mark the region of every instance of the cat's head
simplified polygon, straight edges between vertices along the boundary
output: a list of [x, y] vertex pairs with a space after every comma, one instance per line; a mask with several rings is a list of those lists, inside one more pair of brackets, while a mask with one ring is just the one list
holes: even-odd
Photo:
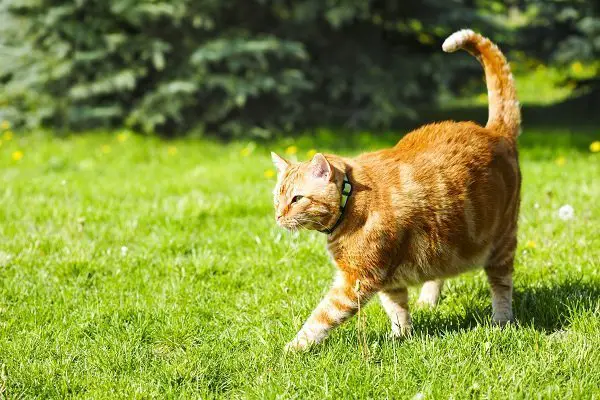
[[333, 167], [323, 154], [319, 153], [315, 154], [311, 161], [299, 163], [291, 163], [274, 153], [271, 153], [273, 162], [278, 172], [278, 181], [273, 192], [275, 211], [275, 218], [278, 225], [290, 230], [304, 229], [317, 230], [324, 230], [332, 227], [340, 214], [340, 179], [343, 179], [343, 175]]

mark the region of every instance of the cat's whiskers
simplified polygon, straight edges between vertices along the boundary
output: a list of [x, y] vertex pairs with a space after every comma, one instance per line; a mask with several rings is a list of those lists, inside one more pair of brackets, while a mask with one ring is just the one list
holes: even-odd
[[[301, 218], [297, 217], [294, 219], [300, 224], [303, 222], [309, 223], [315, 225], [316, 225], [320, 228], [327, 229], [327, 226], [320, 222], [309, 218], [303, 217], [305, 218], [299, 217]], [[301, 225], [302, 228], [307, 229], [304, 225]]]

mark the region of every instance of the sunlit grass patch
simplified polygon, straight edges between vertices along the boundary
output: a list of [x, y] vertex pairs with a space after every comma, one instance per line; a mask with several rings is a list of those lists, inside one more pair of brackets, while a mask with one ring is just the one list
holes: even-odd
[[[17, 134], [0, 148], [0, 386], [9, 397], [52, 397], [129, 398], [133, 397], [234, 398], [504, 398], [508, 397], [577, 398], [597, 396], [600, 358], [600, 258], [599, 154], [589, 146], [599, 139], [595, 130], [526, 129], [520, 139], [524, 179], [515, 283], [515, 325], [502, 331], [490, 325], [491, 304], [484, 273], [474, 272], [449, 281], [437, 310], [414, 310], [415, 335], [406, 341], [389, 340], [387, 317], [375, 300], [363, 310], [359, 326], [354, 319], [334, 332], [321, 348], [307, 355], [285, 356], [282, 351], [329, 285], [334, 269], [325, 250], [323, 236], [316, 233], [291, 234], [275, 227], [271, 202], [275, 175], [268, 151], [274, 150], [288, 157], [308, 159], [317, 151], [355, 154], [365, 149], [392, 145], [401, 135], [397, 133], [344, 135], [324, 129], [311, 136], [282, 139], [273, 143], [235, 142], [225, 146], [208, 140], [163, 140], [127, 133], [93, 134], [61, 138], [40, 134]], [[18, 162], [11, 157], [16, 150], [24, 153]]]

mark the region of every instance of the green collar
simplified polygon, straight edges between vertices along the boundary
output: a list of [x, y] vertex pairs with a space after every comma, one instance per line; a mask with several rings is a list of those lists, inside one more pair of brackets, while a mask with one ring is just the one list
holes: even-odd
[[319, 232], [330, 234], [338, 227], [341, 222], [344, 215], [345, 209], [350, 196], [352, 193], [352, 186], [349, 180], [347, 175], [345, 173], [342, 186], [342, 194], [340, 202], [340, 214], [337, 220], [334, 225], [330, 228], [322, 230]]

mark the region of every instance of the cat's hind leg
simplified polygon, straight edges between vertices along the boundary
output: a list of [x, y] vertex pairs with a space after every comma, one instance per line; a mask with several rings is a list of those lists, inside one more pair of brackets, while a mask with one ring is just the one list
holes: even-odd
[[384, 309], [389, 317], [391, 322], [392, 336], [395, 337], [404, 337], [412, 334], [412, 324], [408, 304], [408, 292], [407, 288], [395, 288], [393, 289], [389, 289], [379, 292], [381, 303]]
[[443, 286], [445, 280], [440, 279], [427, 281], [423, 284], [420, 293], [417, 303], [420, 306], [435, 307], [439, 300]]
[[485, 266], [485, 270], [490, 287], [492, 302], [492, 317], [494, 324], [503, 326], [513, 320], [512, 302], [513, 282], [513, 272], [514, 256], [517, 242], [515, 236], [505, 240], [498, 250], [493, 252]]

